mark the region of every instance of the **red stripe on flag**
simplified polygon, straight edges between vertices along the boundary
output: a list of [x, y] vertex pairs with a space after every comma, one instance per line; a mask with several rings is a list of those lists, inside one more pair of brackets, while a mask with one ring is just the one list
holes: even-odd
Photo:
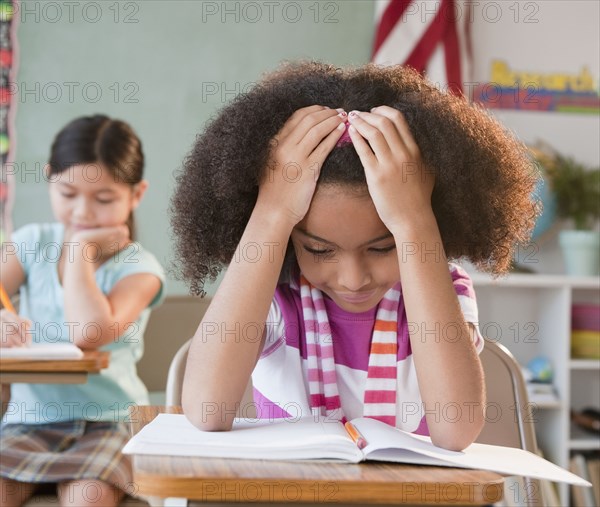
[[[422, 19], [423, 25], [428, 25], [420, 37], [414, 37], [409, 48], [409, 56], [404, 61], [391, 59], [391, 63], [411, 66], [421, 73], [425, 73], [438, 44], [443, 44], [444, 60], [446, 71], [446, 81], [449, 91], [460, 96], [463, 89], [462, 85], [463, 73], [461, 68], [464, 63], [461, 55], [463, 48], [467, 62], [472, 62], [473, 52], [471, 41], [471, 27], [469, 21], [469, 16], [464, 16], [464, 23], [459, 23], [461, 10], [457, 10], [456, 0], [441, 0], [438, 4], [438, 9], [432, 21]], [[385, 8], [377, 26], [372, 58], [374, 60], [387, 39], [397, 30], [405, 30], [404, 26], [406, 13], [409, 6], [419, 4], [414, 0], [391, 0]], [[459, 27], [463, 32], [465, 47], [461, 48], [459, 40]], [[386, 46], [385, 52], [392, 56], [391, 48]], [[464, 0], [467, 10], [472, 0]]]
[[372, 55], [372, 59], [393, 29], [399, 21], [406, 9], [412, 2], [412, 0], [391, 0], [381, 17], [378, 27], [377, 27], [374, 44]]
[[439, 9], [434, 19], [407, 59], [404, 64], [415, 68], [418, 72], [423, 73], [437, 45], [442, 42], [445, 28], [444, 21], [442, 13], [442, 9]]
[[445, 60], [448, 88], [456, 95], [462, 94], [462, 79], [461, 70], [460, 51], [456, 24], [457, 24], [454, 0], [444, 0], [440, 9], [445, 9], [445, 17], [446, 25], [444, 51], [445, 55]]

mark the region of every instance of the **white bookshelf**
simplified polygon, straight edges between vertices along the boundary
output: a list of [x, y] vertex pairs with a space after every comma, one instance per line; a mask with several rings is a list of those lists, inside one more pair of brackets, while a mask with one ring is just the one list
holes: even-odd
[[[562, 275], [514, 274], [497, 279], [479, 273], [471, 275], [475, 288], [479, 309], [480, 328], [486, 337], [499, 342], [508, 348], [522, 365], [526, 365], [533, 357], [544, 355], [550, 360], [554, 369], [554, 383], [558, 396], [556, 402], [538, 403], [534, 414], [538, 444], [546, 458], [567, 469], [571, 452], [600, 449], [600, 438], [571, 425], [569, 410], [598, 405], [600, 398], [600, 360], [570, 359], [571, 306], [575, 303], [600, 303], [600, 277], [573, 277]], [[569, 490], [567, 485], [560, 484], [558, 489], [562, 505], [569, 505]]]

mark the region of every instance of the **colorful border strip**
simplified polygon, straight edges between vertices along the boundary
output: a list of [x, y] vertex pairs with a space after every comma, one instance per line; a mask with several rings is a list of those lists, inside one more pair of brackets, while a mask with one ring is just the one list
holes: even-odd
[[0, 0], [0, 155], [1, 169], [0, 192], [0, 243], [9, 238], [12, 228], [11, 213], [14, 201], [15, 187], [15, 181], [13, 171], [8, 171], [8, 163], [14, 159], [16, 145], [15, 138], [15, 127], [16, 101], [10, 91], [10, 83], [14, 82], [17, 69], [17, 41], [16, 36], [17, 20], [15, 14], [18, 7], [17, 0]]

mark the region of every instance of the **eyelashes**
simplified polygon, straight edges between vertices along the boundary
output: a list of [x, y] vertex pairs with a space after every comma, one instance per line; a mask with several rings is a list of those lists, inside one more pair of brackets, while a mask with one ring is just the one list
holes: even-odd
[[329, 249], [322, 250], [318, 249], [313, 249], [309, 247], [305, 246], [303, 248], [308, 252], [314, 255], [319, 256], [331, 255], [333, 252], [333, 250]]
[[372, 252], [380, 254], [385, 254], [390, 252], [396, 249], [396, 245], [395, 244], [388, 247], [380, 248], [373, 248], [369, 250], [372, 251]]
[[[115, 199], [107, 199], [109, 200], [103, 199], [96, 199], [97, 204], [109, 204], [115, 201]], [[67, 199], [72, 199], [76, 197], [76, 194], [61, 193], [60, 195], [64, 198]]]
[[[329, 256], [333, 255], [335, 251], [332, 249], [314, 249], [304, 245], [303, 248], [308, 252], [316, 256]], [[380, 248], [370, 248], [369, 251], [375, 254], [384, 255], [396, 249], [396, 245], [395, 244], [388, 247]]]

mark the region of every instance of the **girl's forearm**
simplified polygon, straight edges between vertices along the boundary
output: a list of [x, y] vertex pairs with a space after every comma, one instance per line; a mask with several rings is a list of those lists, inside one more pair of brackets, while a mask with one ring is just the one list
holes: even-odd
[[482, 368], [470, 335], [470, 330], [464, 319], [452, 281], [435, 217], [432, 213], [423, 215], [393, 233], [398, 250], [401, 282], [409, 329], [412, 352], [431, 437], [437, 445], [455, 450], [464, 448], [475, 440], [484, 423], [485, 392]]
[[194, 337], [190, 348], [183, 388], [182, 404], [187, 417], [197, 426], [206, 430], [222, 430], [231, 428], [236, 409], [239, 404], [259, 355], [265, 335], [265, 323], [281, 270], [287, 246], [293, 225], [287, 220], [257, 205], [249, 221], [232, 260], [214, 297]]
[[[65, 263], [63, 278], [65, 317], [71, 333], [70, 339], [79, 347], [86, 349], [93, 349], [104, 345], [115, 339], [114, 332], [114, 323], [113, 312], [106, 296], [101, 291], [96, 282], [94, 264], [86, 259], [85, 252], [76, 252], [75, 258], [81, 260]], [[84, 248], [85, 244], [81, 244], [80, 248]]]

